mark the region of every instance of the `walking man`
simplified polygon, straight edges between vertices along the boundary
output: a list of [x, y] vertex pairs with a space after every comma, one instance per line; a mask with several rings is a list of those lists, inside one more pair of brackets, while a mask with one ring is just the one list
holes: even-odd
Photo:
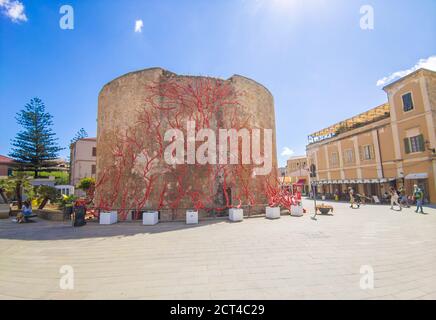
[[414, 185], [414, 197], [416, 201], [416, 206], [417, 206], [415, 211], [417, 214], [419, 210], [421, 214], [424, 214], [423, 209], [423, 201], [424, 195], [422, 190], [416, 185]]

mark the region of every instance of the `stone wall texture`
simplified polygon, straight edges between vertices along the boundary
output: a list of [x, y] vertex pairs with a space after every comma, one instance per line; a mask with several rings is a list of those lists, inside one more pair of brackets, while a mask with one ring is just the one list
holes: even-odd
[[[274, 104], [272, 95], [264, 86], [246, 77], [235, 75], [226, 80], [207, 77], [181, 76], [159, 68], [152, 68], [126, 74], [106, 84], [100, 92], [98, 104], [97, 161], [97, 184], [95, 202], [96, 206], [107, 210], [111, 209], [126, 212], [132, 210], [159, 210], [162, 220], [183, 219], [186, 209], [195, 208], [200, 211], [200, 216], [225, 215], [229, 207], [236, 206], [250, 207], [250, 211], [266, 206], [267, 201], [264, 188], [274, 178], [277, 171], [275, 121]], [[195, 120], [197, 129], [208, 128], [215, 130], [218, 141], [218, 129], [262, 129], [272, 129], [272, 166], [271, 175], [255, 175], [252, 170], [258, 165], [211, 165], [187, 164], [170, 166], [164, 161], [162, 152], [170, 142], [164, 142], [164, 134], [168, 129], [178, 128], [187, 136], [186, 124], [188, 120]], [[263, 132], [260, 149], [263, 150]], [[197, 147], [202, 143], [197, 142]]]

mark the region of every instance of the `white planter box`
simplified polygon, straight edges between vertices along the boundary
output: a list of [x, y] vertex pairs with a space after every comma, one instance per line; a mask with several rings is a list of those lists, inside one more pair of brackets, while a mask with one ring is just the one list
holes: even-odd
[[193, 211], [190, 210], [186, 211], [186, 224], [198, 224], [198, 211]]
[[291, 208], [291, 216], [294, 216], [299, 217], [303, 216], [303, 207], [298, 205], [297, 206], [293, 205]]
[[279, 219], [280, 217], [280, 207], [266, 207], [266, 218], [271, 219]]
[[229, 220], [235, 222], [243, 221], [243, 209], [240, 209], [232, 208], [230, 209], [229, 210]]
[[118, 222], [118, 216], [117, 211], [111, 211], [109, 212], [101, 212], [100, 215], [100, 224], [107, 225], [114, 224]]
[[156, 225], [158, 222], [158, 212], [156, 211], [153, 211], [149, 212], [144, 212], [143, 215], [143, 225]]

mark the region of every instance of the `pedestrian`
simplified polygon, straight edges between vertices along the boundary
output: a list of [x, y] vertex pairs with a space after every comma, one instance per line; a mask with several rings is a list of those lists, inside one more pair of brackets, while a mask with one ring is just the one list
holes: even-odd
[[417, 214], [419, 210], [421, 214], [424, 214], [423, 209], [423, 201], [424, 195], [422, 190], [416, 185], [414, 185], [414, 198], [416, 201], [416, 206], [417, 206], [415, 211]]
[[[356, 204], [355, 198], [354, 195], [354, 190], [350, 187], [348, 192], [350, 197], [350, 207], [353, 208], [354, 208], [354, 204]], [[358, 204], [357, 202], [357, 208], [361, 207], [360, 206], [359, 202]]]
[[401, 206], [409, 208], [410, 207], [408, 202], [408, 198], [406, 194], [406, 192], [404, 186], [401, 186], [399, 190], [399, 202]]
[[399, 198], [398, 193], [394, 187], [392, 187], [390, 188], [390, 192], [391, 210], [395, 209], [392, 207], [395, 205], [397, 205], [400, 209], [401, 212], [402, 208], [399, 202]]
[[17, 221], [18, 223], [22, 223], [29, 222], [29, 218], [32, 214], [32, 210], [31, 203], [29, 200], [26, 200], [23, 204], [21, 212], [17, 214]]

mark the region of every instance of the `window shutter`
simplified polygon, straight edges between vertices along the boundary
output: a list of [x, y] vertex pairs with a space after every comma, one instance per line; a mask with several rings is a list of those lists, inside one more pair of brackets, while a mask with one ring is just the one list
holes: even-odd
[[374, 146], [372, 145], [370, 145], [370, 157], [371, 159], [375, 159]]
[[404, 138], [404, 141], [405, 153], [408, 154], [410, 153], [410, 147], [409, 138]]
[[418, 139], [419, 151], [425, 151], [425, 146], [424, 137], [422, 134], [418, 136]]
[[362, 146], [359, 146], [359, 157], [362, 162], [363, 159], [363, 153]]

